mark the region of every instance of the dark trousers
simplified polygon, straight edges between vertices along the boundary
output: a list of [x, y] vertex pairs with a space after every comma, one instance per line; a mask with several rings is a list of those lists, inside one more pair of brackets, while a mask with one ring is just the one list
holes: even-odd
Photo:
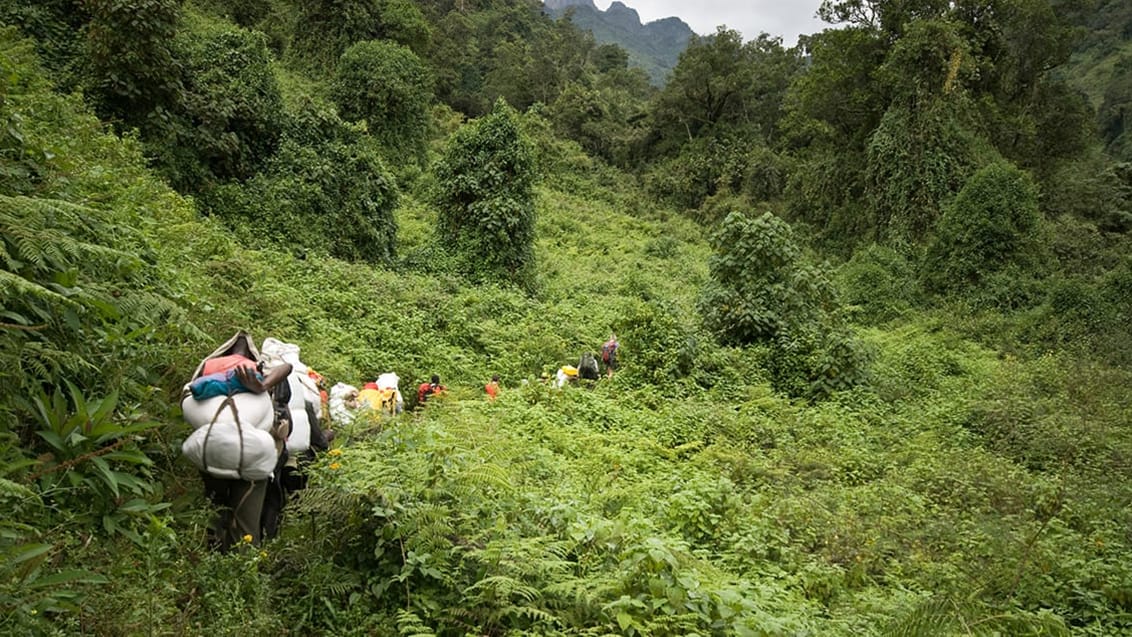
[[277, 469], [275, 478], [269, 482], [266, 491], [261, 519], [264, 539], [271, 539], [277, 536], [282, 515], [282, 511], [288, 500], [298, 491], [306, 488], [307, 479], [302, 470], [291, 466], [285, 466]]
[[218, 478], [202, 473], [205, 494], [219, 511], [212, 530], [211, 543], [223, 553], [244, 542], [245, 536], [250, 536], [252, 544], [258, 545], [261, 539], [261, 517], [268, 480], [250, 481], [238, 479]]

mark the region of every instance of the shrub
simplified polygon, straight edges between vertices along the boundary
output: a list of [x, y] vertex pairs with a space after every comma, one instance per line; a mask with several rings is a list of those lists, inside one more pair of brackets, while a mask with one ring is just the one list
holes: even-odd
[[969, 179], [952, 203], [948, 205], [938, 225], [936, 237], [929, 247], [925, 262], [924, 280], [929, 289], [936, 291], [961, 291], [985, 285], [994, 274], [1003, 272], [1013, 265], [1028, 270], [1040, 261], [1039, 214], [1036, 187], [1028, 174], [1008, 163], [1000, 162], [983, 167]]
[[533, 185], [536, 176], [531, 145], [520, 131], [515, 111], [499, 100], [491, 114], [461, 128], [436, 166], [437, 190], [434, 201], [439, 210], [437, 232], [440, 242], [459, 256], [464, 274], [475, 280], [492, 280], [515, 283], [527, 288], [533, 284], [534, 264], [535, 215]]
[[843, 299], [854, 311], [854, 315], [870, 323], [881, 323], [901, 317], [911, 310], [917, 299], [917, 284], [913, 267], [903, 254], [894, 249], [873, 244], [854, 253], [852, 258], [837, 271], [836, 280]]
[[105, 0], [90, 3], [91, 19], [87, 27], [87, 38], [92, 90], [106, 115], [122, 119], [127, 125], [138, 126], [157, 108], [170, 109], [181, 100], [181, 69], [173, 48], [180, 17], [180, 0]]
[[711, 277], [698, 304], [706, 326], [726, 344], [741, 346], [762, 343], [771, 345], [766, 363], [774, 388], [790, 395], [820, 398], [863, 382], [866, 376], [867, 357], [850, 335], [840, 329], [834, 292], [825, 269], [808, 263], [794, 239], [791, 226], [769, 212], [752, 221], [739, 212], [728, 215], [712, 238], [716, 251], [710, 262]]
[[650, 384], [660, 386], [670, 385], [676, 380], [687, 376], [693, 372], [698, 345], [695, 335], [683, 326], [674, 308], [663, 303], [654, 301], [637, 305], [627, 316], [619, 321], [616, 326], [620, 341], [628, 354], [621, 357], [626, 362], [624, 371], [619, 374], [619, 378], [627, 378], [630, 385]]
[[270, 65], [271, 58], [264, 34], [237, 29], [205, 34], [193, 34], [180, 41], [186, 69], [184, 103], [176, 115], [156, 123], [157, 132], [150, 136], [150, 150], [158, 155], [157, 164], [174, 186], [183, 192], [202, 190], [212, 182], [248, 178], [260, 170], [277, 148], [284, 121], [282, 96]]
[[389, 42], [367, 41], [355, 44], [346, 50], [339, 62], [336, 76], [331, 86], [331, 95], [339, 107], [342, 117], [351, 120], [366, 120], [371, 134], [396, 155], [423, 163], [429, 126], [429, 104], [431, 100], [431, 75], [420, 59], [408, 48]]
[[711, 238], [716, 251], [710, 260], [711, 280], [704, 290], [699, 306], [707, 326], [726, 344], [744, 345], [773, 339], [819, 322], [822, 314], [833, 302], [832, 290], [824, 270], [806, 263], [789, 224], [768, 212], [753, 220], [738, 212], [731, 212]]
[[350, 260], [361, 260], [379, 264], [390, 264], [394, 257], [397, 226], [393, 213], [399, 201], [395, 183], [372, 142], [357, 128], [344, 123], [331, 113], [311, 107], [292, 115], [280, 149], [263, 172], [244, 184], [231, 184], [218, 187], [203, 198], [214, 212], [226, 218], [251, 242], [267, 237], [297, 253], [312, 251]]
[[430, 28], [416, 4], [408, 0], [365, 0], [345, 2], [341, 0], [316, 0], [300, 3], [296, 24], [301, 26], [294, 31], [288, 58], [317, 75], [329, 75], [342, 55], [351, 45], [368, 40], [389, 40], [408, 47], [419, 53], [423, 51], [430, 37]]

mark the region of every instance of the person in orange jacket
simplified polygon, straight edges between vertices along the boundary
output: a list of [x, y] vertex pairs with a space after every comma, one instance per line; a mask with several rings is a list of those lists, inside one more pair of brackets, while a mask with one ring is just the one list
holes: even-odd
[[425, 403], [429, 397], [446, 391], [446, 387], [441, 384], [439, 375], [433, 373], [430, 382], [422, 383], [418, 388], [418, 403], [421, 404]]
[[499, 384], [500, 376], [496, 374], [492, 376], [491, 381], [485, 385], [485, 391], [491, 401], [497, 398], [500, 388]]

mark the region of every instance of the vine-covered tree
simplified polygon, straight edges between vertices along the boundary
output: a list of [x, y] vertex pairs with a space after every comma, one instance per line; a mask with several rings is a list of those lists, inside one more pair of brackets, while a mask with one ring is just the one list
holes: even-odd
[[98, 0], [88, 3], [91, 19], [86, 28], [91, 88], [105, 114], [121, 120], [129, 126], [138, 126], [158, 107], [169, 109], [179, 101], [181, 88], [180, 64], [172, 49], [180, 18], [180, 0]]
[[946, 209], [940, 221], [935, 240], [929, 247], [926, 259], [925, 279], [929, 288], [940, 291], [969, 289], [978, 286], [990, 276], [1015, 265], [1026, 271], [1037, 265], [1041, 254], [1039, 230], [1040, 217], [1037, 189], [1028, 173], [1006, 162], [998, 162], [984, 167], [973, 175]]
[[428, 47], [430, 28], [417, 5], [410, 0], [315, 0], [298, 3], [297, 25], [287, 57], [300, 67], [319, 73], [331, 72], [341, 56], [351, 45], [368, 40], [390, 40], [420, 53]]
[[527, 287], [533, 284], [534, 264], [535, 216], [533, 185], [536, 176], [533, 149], [520, 130], [517, 114], [500, 99], [491, 114], [464, 126], [458, 131], [436, 167], [437, 189], [435, 203], [439, 212], [437, 232], [440, 243], [456, 254], [463, 272], [474, 280], [494, 280], [514, 283]]
[[833, 293], [826, 274], [806, 261], [789, 224], [769, 211], [754, 219], [734, 210], [726, 217], [712, 236], [714, 251], [709, 263], [711, 278], [700, 301], [700, 310], [708, 328], [718, 335], [722, 342], [735, 345], [746, 345], [773, 340], [817, 323], [832, 303]]
[[244, 183], [234, 183], [219, 187], [203, 200], [219, 216], [224, 217], [249, 243], [266, 239], [298, 253], [321, 253], [344, 259], [388, 265], [394, 258], [397, 227], [394, 212], [399, 200], [394, 178], [384, 163], [372, 138], [366, 135], [362, 126], [343, 122], [331, 110], [305, 103], [287, 117], [279, 149], [261, 172]]
[[152, 152], [158, 156], [157, 164], [176, 187], [183, 191], [195, 191], [205, 188], [212, 182], [248, 178], [260, 169], [277, 148], [283, 122], [283, 101], [276, 78], [270, 67], [271, 56], [263, 33], [234, 28], [206, 34], [187, 34], [178, 43], [185, 61], [185, 94], [183, 103], [174, 116], [162, 121], [150, 138]]
[[425, 65], [410, 49], [391, 42], [377, 41], [366, 41], [352, 45], [343, 55], [338, 65], [336, 76], [331, 86], [331, 95], [339, 107], [340, 115], [349, 120], [366, 120], [368, 129], [375, 138], [396, 157], [424, 161], [429, 124], [429, 107], [432, 96], [432, 77]]
[[711, 277], [700, 298], [699, 310], [706, 326], [725, 344], [740, 346], [762, 344], [771, 346], [767, 364], [772, 383], [778, 390], [797, 396], [821, 397], [862, 382], [866, 375], [867, 358], [855, 340], [840, 327], [834, 291], [826, 269], [809, 261], [795, 239], [791, 226], [768, 211], [754, 220], [734, 210], [722, 222], [712, 237], [714, 252], [709, 264]]
[[1112, 70], [1110, 81], [1104, 95], [1103, 102], [1098, 112], [1100, 133], [1108, 151], [1114, 158], [1123, 161], [1132, 161], [1132, 55], [1120, 59]]
[[742, 130], [745, 135], [768, 140], [774, 137], [781, 106], [788, 86], [803, 64], [797, 53], [783, 48], [780, 39], [761, 34], [757, 39], [744, 43], [739, 32], [722, 28], [710, 37], [694, 37], [680, 57], [671, 78], [657, 98], [653, 110], [654, 134], [660, 141], [657, 150], [662, 153], [695, 139]]

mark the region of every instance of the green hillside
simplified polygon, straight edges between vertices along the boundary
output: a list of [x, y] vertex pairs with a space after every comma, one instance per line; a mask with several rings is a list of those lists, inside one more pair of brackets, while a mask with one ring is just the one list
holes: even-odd
[[[1012, 18], [983, 33], [949, 9], [816, 35], [805, 52], [727, 32], [691, 45], [664, 90], [652, 92], [619, 56], [526, 3], [352, 2], [3, 2], [0, 13], [0, 379], [0, 635], [1114, 635], [1132, 632], [1132, 476], [1132, 394], [1130, 173], [1105, 151], [1089, 105], [1033, 59], [1064, 72], [1063, 15], [1009, 2]], [[239, 329], [300, 345], [303, 360], [329, 380], [359, 386], [390, 370], [400, 375], [407, 411], [329, 423], [337, 437], [306, 469], [310, 484], [286, 507], [280, 536], [224, 554], [210, 549], [206, 530], [214, 513], [180, 444], [190, 433], [177, 401], [200, 359]], [[623, 364], [611, 378], [556, 389], [542, 379], [599, 347], [615, 330]], [[449, 391], [419, 406], [413, 389], [435, 372]], [[502, 395], [488, 401], [483, 384], [499, 373]]]

